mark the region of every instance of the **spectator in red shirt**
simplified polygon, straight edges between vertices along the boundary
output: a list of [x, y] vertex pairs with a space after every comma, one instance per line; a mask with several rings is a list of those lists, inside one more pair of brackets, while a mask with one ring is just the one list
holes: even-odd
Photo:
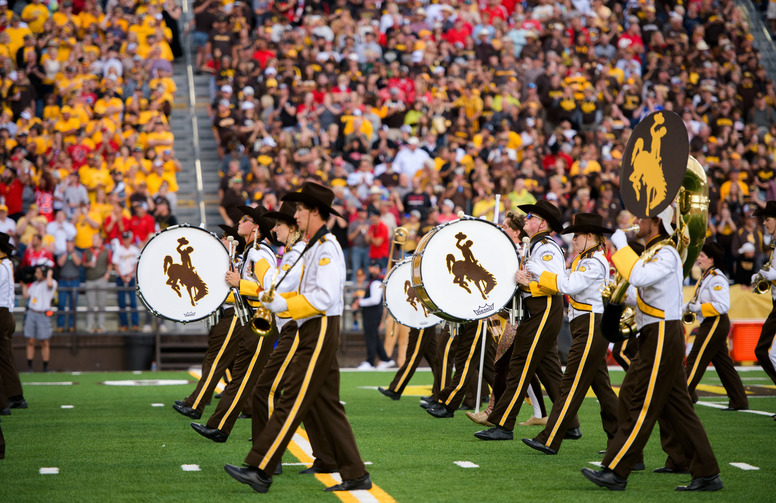
[[122, 233], [130, 228], [130, 218], [124, 216], [122, 207], [118, 202], [114, 202], [113, 209], [110, 214], [107, 215], [104, 222], [104, 231], [107, 238], [112, 247], [118, 246], [120, 243]]
[[7, 168], [0, 175], [0, 194], [5, 200], [5, 204], [8, 208], [9, 217], [17, 221], [23, 215], [22, 206], [22, 197], [24, 186], [17, 177], [16, 171], [12, 168]]
[[23, 283], [32, 283], [34, 280], [34, 270], [36, 266], [43, 265], [53, 268], [55, 264], [53, 254], [42, 246], [42, 236], [36, 233], [32, 238], [30, 245], [25, 249], [20, 266], [20, 272], [18, 280]]
[[155, 219], [148, 212], [148, 205], [144, 201], [133, 205], [136, 214], [130, 219], [129, 227], [135, 238], [134, 243], [140, 247], [142, 247], [146, 242], [149, 236], [155, 232], [156, 224]]
[[378, 262], [384, 270], [387, 267], [390, 241], [388, 227], [381, 221], [379, 211], [369, 210], [370, 226], [367, 232], [366, 240], [369, 245], [369, 258]]

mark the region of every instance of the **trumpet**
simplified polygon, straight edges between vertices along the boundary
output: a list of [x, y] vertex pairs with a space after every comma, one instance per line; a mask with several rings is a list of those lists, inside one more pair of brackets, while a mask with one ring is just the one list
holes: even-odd
[[[409, 231], [404, 227], [397, 227], [394, 231], [390, 249], [386, 271], [390, 271], [394, 262], [393, 258], [396, 247], [399, 246], [401, 250], [406, 243], [407, 237], [408, 239]], [[402, 250], [402, 259], [404, 253]]]
[[637, 225], [632, 225], [621, 229], [619, 229], [626, 233], [630, 232], [634, 232], [639, 230], [641, 226]]
[[[238, 287], [232, 287], [232, 291], [234, 300], [234, 310], [242, 326], [247, 325], [251, 320], [251, 315], [250, 308], [247, 307], [244, 300], [240, 294]], [[232, 269], [236, 270], [234, 259], [236, 247], [234, 242], [235, 240], [233, 236], [228, 236], [227, 240], [228, 242], [228, 248]]]

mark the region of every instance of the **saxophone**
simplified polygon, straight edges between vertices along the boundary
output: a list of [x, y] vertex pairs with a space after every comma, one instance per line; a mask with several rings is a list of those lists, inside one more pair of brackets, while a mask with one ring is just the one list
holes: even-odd
[[[701, 250], [705, 239], [708, 221], [708, 210], [709, 202], [707, 177], [702, 167], [694, 157], [689, 156], [683, 182], [675, 199], [678, 216], [675, 230], [673, 235], [650, 246], [639, 258], [646, 263], [661, 249], [666, 246], [675, 247], [682, 261], [684, 277], [688, 275]], [[605, 305], [601, 325], [603, 335], [612, 343], [624, 340], [636, 334], [635, 311], [623, 304], [629, 283], [618, 273], [613, 283], [606, 285], [601, 294]]]
[[[771, 282], [764, 278], [760, 272], [758, 272], [755, 277], [753, 283], [753, 292], [757, 294], [763, 294], [771, 292]], [[774, 254], [774, 249], [776, 249], [776, 236], [772, 236], [770, 246], [771, 250], [769, 258], [765, 265], [760, 269], [766, 271], [770, 269]]]

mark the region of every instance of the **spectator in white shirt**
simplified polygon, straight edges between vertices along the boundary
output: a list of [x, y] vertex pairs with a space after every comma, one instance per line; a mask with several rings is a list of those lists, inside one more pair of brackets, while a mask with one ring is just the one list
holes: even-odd
[[406, 147], [401, 149], [394, 160], [394, 171], [406, 174], [411, 181], [417, 171], [423, 168], [425, 161], [431, 158], [425, 150], [418, 148], [419, 142], [418, 138], [413, 136], [408, 139]]
[[66, 252], [67, 246], [67, 241], [75, 238], [77, 232], [75, 227], [71, 222], [67, 221], [67, 216], [64, 210], [56, 211], [55, 220], [47, 224], [46, 229], [46, 233], [54, 237], [54, 255], [59, 255]]
[[[125, 231], [122, 235], [121, 243], [116, 247], [112, 257], [112, 262], [115, 268], [116, 274], [116, 284], [119, 289], [117, 292], [119, 308], [119, 331], [127, 331], [129, 327], [126, 309], [127, 305], [127, 297], [129, 298], [130, 312], [133, 331], [138, 331], [139, 318], [137, 310], [137, 299], [134, 290], [136, 284], [135, 269], [140, 255], [140, 251], [133, 243], [133, 233], [130, 231]], [[132, 290], [123, 290], [128, 287]]]

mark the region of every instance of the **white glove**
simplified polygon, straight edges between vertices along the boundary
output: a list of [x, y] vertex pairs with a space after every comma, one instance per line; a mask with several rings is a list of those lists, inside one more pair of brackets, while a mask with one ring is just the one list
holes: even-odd
[[619, 250], [623, 248], [628, 246], [626, 234], [622, 230], [618, 229], [613, 233], [609, 239], [616, 249]]
[[683, 303], [681, 307], [681, 312], [684, 313], [688, 312], [688, 307], [689, 303]]
[[754, 284], [758, 275], [757, 273], [755, 274], [753, 274], [750, 280], [750, 284]]
[[534, 280], [538, 280], [543, 270], [540, 266], [532, 262], [527, 262], [525, 266], [525, 271], [532, 276]]
[[761, 268], [760, 273], [765, 279], [769, 281], [772, 281], [776, 280], [776, 268], [770, 267], [772, 268], [766, 269], [762, 269]]
[[699, 303], [697, 302], [689, 302], [687, 306], [688, 310], [695, 313], [699, 313], [701, 311], [701, 307]]
[[274, 298], [271, 302], [263, 303], [264, 307], [265, 307], [274, 313], [280, 313], [288, 310], [287, 300], [279, 294], [275, 294]]

